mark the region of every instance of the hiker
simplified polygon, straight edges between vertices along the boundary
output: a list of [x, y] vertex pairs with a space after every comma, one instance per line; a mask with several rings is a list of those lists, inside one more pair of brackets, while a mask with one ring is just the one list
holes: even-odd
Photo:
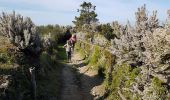
[[64, 47], [66, 50], [67, 58], [68, 62], [71, 62], [71, 51], [72, 45], [71, 41], [67, 40], [67, 42], [64, 46]]
[[73, 48], [72, 48], [74, 52], [74, 50], [75, 44], [77, 40], [76, 35], [77, 34], [72, 34], [71, 39], [70, 37], [69, 42], [70, 40], [73, 46]]

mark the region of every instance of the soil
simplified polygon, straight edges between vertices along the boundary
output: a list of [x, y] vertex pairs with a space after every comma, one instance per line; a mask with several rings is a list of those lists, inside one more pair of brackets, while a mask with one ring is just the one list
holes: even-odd
[[103, 83], [103, 79], [102, 78], [98, 76], [98, 74], [96, 70], [91, 70], [88, 66], [83, 63], [83, 59], [81, 57], [79, 53], [74, 53], [72, 57], [72, 62], [70, 63], [66, 63], [62, 71], [62, 76], [61, 74], [62, 80], [62, 86], [61, 95], [60, 99], [63, 100], [96, 100], [103, 96], [105, 92], [105, 91], [104, 87], [102, 83]]

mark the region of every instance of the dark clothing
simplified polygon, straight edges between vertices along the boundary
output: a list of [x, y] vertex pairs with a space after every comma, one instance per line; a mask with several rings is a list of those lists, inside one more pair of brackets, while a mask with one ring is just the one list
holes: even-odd
[[73, 45], [73, 53], [74, 51], [75, 43], [71, 44]]
[[71, 61], [71, 51], [66, 51], [67, 56], [67, 60], [70, 61]]

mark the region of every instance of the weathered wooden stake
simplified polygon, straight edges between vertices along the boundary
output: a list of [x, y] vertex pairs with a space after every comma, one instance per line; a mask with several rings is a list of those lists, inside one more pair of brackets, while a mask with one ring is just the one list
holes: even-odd
[[29, 67], [30, 76], [31, 74], [31, 85], [32, 87], [31, 86], [32, 90], [32, 96], [33, 100], [36, 100], [36, 86], [35, 73], [35, 67], [31, 67], [30, 69]]

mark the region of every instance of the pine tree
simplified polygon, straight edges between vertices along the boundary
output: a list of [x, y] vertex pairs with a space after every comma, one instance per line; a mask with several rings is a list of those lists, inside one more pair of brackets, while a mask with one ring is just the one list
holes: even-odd
[[93, 3], [89, 2], [84, 2], [80, 5], [80, 9], [77, 10], [77, 12], [80, 12], [80, 16], [76, 17], [78, 16], [75, 17], [75, 21], [73, 21], [73, 22], [78, 30], [82, 30], [84, 26], [85, 27], [86, 25], [86, 29], [88, 27], [89, 28], [92, 26], [90, 25], [98, 21], [97, 17], [96, 19], [97, 15], [95, 12], [96, 8], [97, 7], [91, 4]]

